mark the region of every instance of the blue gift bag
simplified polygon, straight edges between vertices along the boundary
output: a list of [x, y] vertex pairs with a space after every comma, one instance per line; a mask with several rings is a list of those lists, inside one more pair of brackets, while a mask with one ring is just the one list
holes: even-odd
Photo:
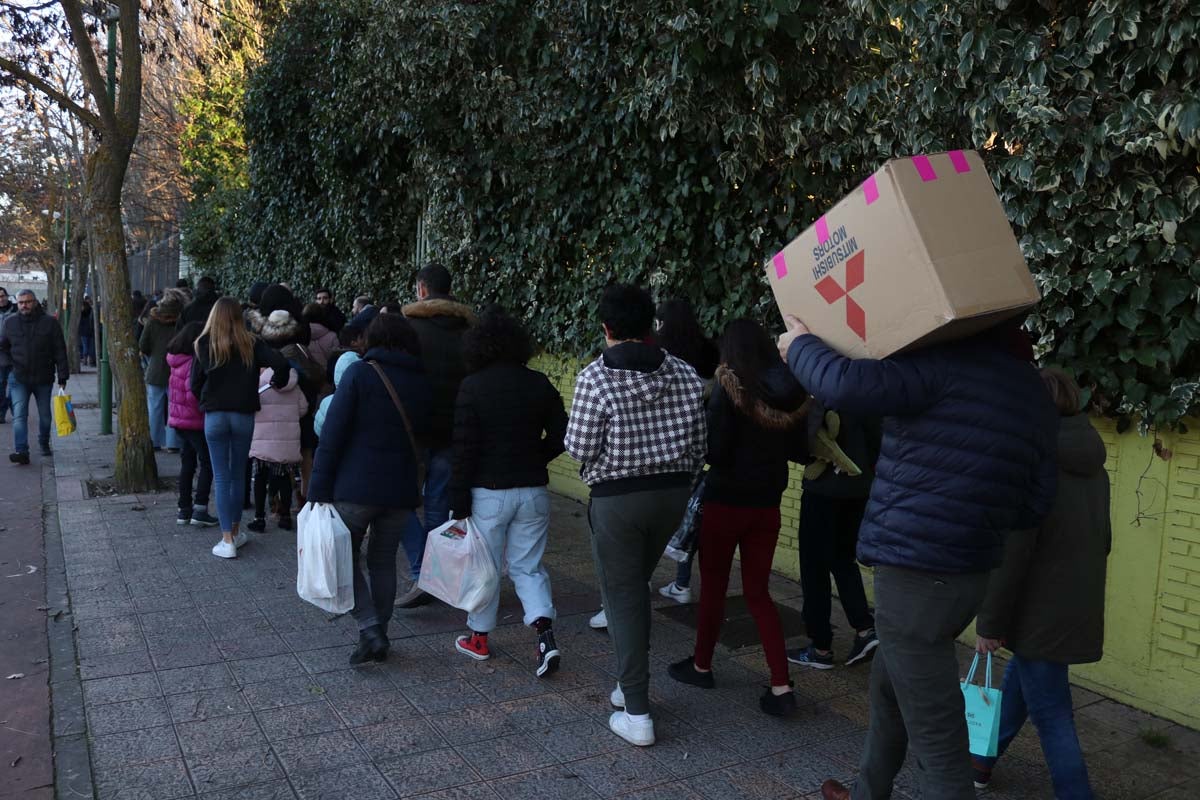
[[997, 757], [1001, 712], [1002, 691], [992, 687], [992, 654], [987, 654], [985, 684], [980, 686], [973, 683], [980, 657], [977, 652], [964, 682], [960, 685], [964, 696], [966, 720], [969, 734], [970, 753], [980, 757]]

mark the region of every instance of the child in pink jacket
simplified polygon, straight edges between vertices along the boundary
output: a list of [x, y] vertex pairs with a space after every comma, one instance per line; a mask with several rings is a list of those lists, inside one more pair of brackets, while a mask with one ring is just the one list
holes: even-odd
[[[166, 361], [169, 368], [167, 392], [168, 408], [167, 423], [178, 435], [181, 445], [181, 466], [179, 485], [177, 524], [204, 527], [215, 526], [219, 521], [208, 512], [208, 503], [213, 481], [213, 471], [204, 430], [205, 415], [189, 385], [195, 342], [203, 330], [203, 322], [192, 322], [183, 327], [168, 343]], [[193, 479], [195, 479], [195, 491], [193, 497]]]
[[252, 464], [255, 507], [255, 519], [247, 526], [250, 531], [263, 532], [266, 525], [266, 502], [268, 493], [279, 501], [278, 524], [282, 530], [293, 530], [290, 510], [294, 478], [301, 462], [301, 418], [307, 413], [308, 404], [303, 392], [298, 387], [298, 375], [295, 369], [290, 369], [288, 384], [280, 390], [270, 384], [271, 370], [264, 370], [260, 376], [260, 409], [255, 416], [255, 424], [250, 453]]

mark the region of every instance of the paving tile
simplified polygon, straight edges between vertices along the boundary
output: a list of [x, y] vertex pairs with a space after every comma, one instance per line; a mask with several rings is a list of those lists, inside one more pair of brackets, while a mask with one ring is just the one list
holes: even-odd
[[228, 668], [223, 664], [208, 664], [160, 671], [158, 676], [163, 688], [164, 693], [168, 695], [194, 692], [202, 690], [235, 686], [236, 684]]
[[94, 736], [135, 730], [170, 724], [171, 720], [163, 699], [159, 697], [154, 697], [101, 705], [90, 705], [87, 709], [88, 730]]
[[243, 749], [260, 748], [268, 744], [253, 715], [246, 713], [178, 724], [175, 729], [185, 756], [199, 756], [219, 752], [226, 749]]
[[79, 672], [81, 680], [88, 680], [150, 672], [154, 667], [148, 652], [144, 651], [139, 651], [87, 658], [81, 658], [79, 662]]
[[353, 729], [353, 735], [369, 755], [376, 761], [401, 757], [446, 747], [447, 742], [428, 721], [419, 717], [411, 717], [404, 719], [386, 722]]
[[[499, 795], [484, 782], [480, 782], [443, 790], [420, 796], [422, 800], [499, 800]], [[543, 796], [538, 800], [545, 800]]]
[[257, 712], [257, 718], [265, 734], [272, 742], [342, 729], [346, 726], [326, 700], [319, 700], [316, 702]]
[[529, 737], [518, 735], [488, 740], [476, 743], [456, 746], [459, 753], [483, 778], [488, 779], [503, 777], [550, 766], [555, 763], [555, 757]]
[[418, 712], [399, 691], [394, 691], [344, 697], [333, 697], [328, 700], [348, 727], [359, 727], [419, 716]]
[[274, 655], [236, 660], [229, 663], [229, 667], [238, 683], [245, 685], [304, 675], [305, 671], [294, 655], [289, 654]]
[[205, 755], [187, 756], [186, 761], [197, 791], [202, 793], [253, 785], [281, 779], [285, 777], [271, 749], [267, 745], [242, 749], [227, 749]]
[[344, 670], [349, 666], [349, 657], [356, 647], [350, 646], [342, 646], [322, 649], [301, 651], [295, 655], [306, 671], [312, 674]]
[[215, 641], [216, 647], [220, 652], [222, 657], [227, 660], [233, 660], [264, 657], [275, 655], [289, 654], [290, 648], [281, 638], [273, 633], [269, 633]]
[[574, 762], [569, 765], [570, 770], [581, 778], [590, 788], [603, 797], [613, 797], [673, 780], [673, 775], [648, 752], [625, 745], [621, 751], [593, 757]]
[[527, 734], [530, 739], [540, 744], [560, 761], [564, 763], [628, 748], [627, 744], [608, 729], [607, 724], [593, 719], [587, 719], [545, 729], [532, 731]]
[[[703, 800], [703, 796], [682, 782], [664, 784], [632, 792], [621, 796], [621, 800]], [[817, 800], [822, 800], [818, 796]]]
[[311, 677], [325, 692], [327, 696], [334, 697], [353, 696], [381, 692], [390, 692], [396, 688], [385, 674], [371, 667], [359, 667], [318, 674]]
[[308, 773], [292, 777], [292, 782], [297, 792], [302, 800], [392, 800], [396, 794], [375, 767], [369, 764], [360, 764], [333, 770]]
[[456, 744], [466, 744], [487, 739], [515, 734], [519, 731], [510, 721], [503, 708], [490, 705], [478, 705], [442, 714], [432, 715], [429, 720], [445, 739]]
[[380, 771], [401, 798], [473, 783], [479, 780], [479, 776], [456, 751], [449, 747], [384, 761], [378, 764]]
[[94, 769], [97, 774], [102, 774], [112, 768], [180, 758], [180, 749], [170, 725], [91, 737], [91, 750]]
[[181, 643], [157, 648], [151, 648], [150, 654], [156, 668], [162, 670], [221, 663], [223, 657], [213, 644], [197, 644]]
[[243, 687], [243, 696], [255, 711], [277, 708], [310, 702], [324, 696], [325, 692], [311, 677], [302, 676], [252, 684]]
[[137, 674], [83, 681], [82, 686], [84, 699], [88, 706], [161, 696], [162, 692], [154, 672]]
[[552, 766], [492, 782], [493, 790], [505, 800], [544, 800], [551, 797], [558, 798], [571, 798], [579, 800], [600, 797], [573, 770], [560, 766]]
[[448, 681], [428, 684], [417, 687], [405, 687], [401, 689], [407, 699], [423, 714], [441, 714], [471, 706], [483, 704], [487, 700], [468, 683], [460, 678]]
[[691, 778], [685, 783], [691, 788], [710, 800], [776, 800], [793, 796], [795, 793], [785, 784], [781, 783], [760, 767], [748, 764], [737, 765]]
[[498, 706], [508, 717], [511, 723], [520, 729], [529, 730], [542, 729], [581, 719], [587, 715], [581, 709], [559, 694], [547, 694], [530, 698], [524, 698], [502, 702]]
[[288, 782], [283, 780], [279, 780], [263, 784], [203, 794], [199, 796], [199, 800], [296, 800], [296, 796]]
[[286, 771], [292, 778], [305, 773], [327, 771], [368, 761], [367, 755], [347, 731], [337, 731], [288, 740], [274, 744], [275, 753]]
[[192, 786], [182, 760], [177, 758], [148, 764], [130, 765], [95, 771], [95, 788], [97, 800], [168, 800], [193, 796]]
[[183, 694], [169, 695], [166, 700], [172, 719], [177, 723], [200, 721], [220, 717], [246, 713], [250, 711], [249, 706], [241, 695], [241, 690], [237, 687], [224, 687]]
[[654, 758], [661, 763], [677, 778], [685, 778], [738, 763], [743, 760], [741, 756], [716, 742], [707, 734], [698, 732], [680, 736], [670, 736], [658, 730], [661, 726], [656, 721], [657, 743], [650, 751]]
[[824, 757], [810, 749], [801, 747], [781, 752], [753, 762], [759, 768], [797, 792], [803, 794], [819, 791], [822, 783], [831, 778], [849, 786], [858, 772], [853, 766], [838, 760]]

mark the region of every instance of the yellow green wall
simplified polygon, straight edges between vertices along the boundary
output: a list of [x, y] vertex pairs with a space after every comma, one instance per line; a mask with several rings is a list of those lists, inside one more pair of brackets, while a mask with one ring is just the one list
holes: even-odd
[[[1119, 435], [1112, 421], [1095, 420], [1108, 450], [1108, 468], [1112, 482], [1113, 550], [1109, 561], [1105, 657], [1100, 663], [1072, 668], [1073, 681], [1101, 694], [1192, 727], [1200, 728], [1200, 420], [1190, 420], [1187, 434], [1158, 434], [1170, 456], [1167, 460], [1154, 453], [1154, 436], [1144, 437], [1132, 430]], [[800, 498], [798, 469], [793, 469], [792, 480], [781, 506], [783, 525], [773, 565], [782, 574], [798, 579], [796, 536]], [[578, 477], [578, 465], [565, 455], [551, 465], [551, 489], [583, 500], [588, 493]], [[543, 356], [533, 365], [549, 374], [569, 406], [579, 362]]]

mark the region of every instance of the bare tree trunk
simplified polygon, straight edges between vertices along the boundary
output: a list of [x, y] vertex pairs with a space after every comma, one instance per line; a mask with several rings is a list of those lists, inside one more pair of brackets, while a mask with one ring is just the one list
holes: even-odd
[[134, 323], [120, 207], [121, 188], [124, 168], [118, 166], [119, 154], [113, 152], [115, 143], [106, 140], [89, 158], [88, 204], [87, 215], [91, 221], [96, 241], [96, 266], [103, 288], [105, 308], [106, 342], [114, 382], [120, 389], [114, 481], [121, 491], [127, 493], [158, 490], [158, 479], [149, 430], [148, 410], [137, 345], [133, 339]]
[[72, 249], [73, 273], [69, 303], [72, 310], [66, 337], [71, 374], [80, 373], [80, 320], [88, 275], [88, 265], [83, 256], [83, 242], [86, 237], [77, 234], [72, 241]]

